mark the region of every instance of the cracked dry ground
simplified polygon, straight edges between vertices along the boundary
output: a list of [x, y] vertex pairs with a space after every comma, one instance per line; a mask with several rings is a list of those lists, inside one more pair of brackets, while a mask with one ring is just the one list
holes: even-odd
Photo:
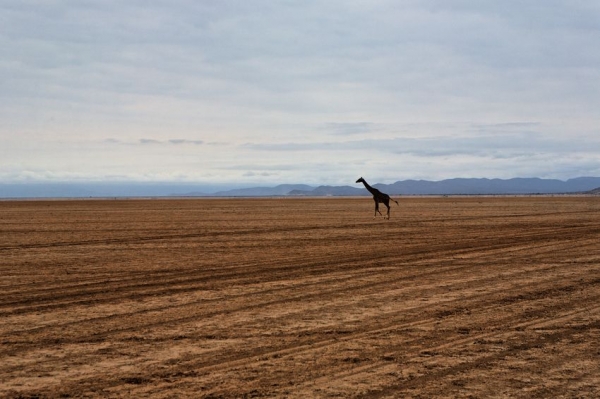
[[0, 201], [0, 397], [153, 397], [166, 398], [321, 397], [396, 398], [415, 397], [532, 397], [600, 397], [600, 197], [537, 197], [403, 198], [392, 209], [392, 220], [373, 219], [371, 198], [295, 199], [237, 199]]

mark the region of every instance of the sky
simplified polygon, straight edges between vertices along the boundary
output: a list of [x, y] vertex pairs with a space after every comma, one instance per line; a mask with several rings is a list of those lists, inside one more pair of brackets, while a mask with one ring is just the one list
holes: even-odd
[[117, 181], [217, 183], [274, 185], [284, 183], [352, 185], [360, 175], [373, 182], [386, 183], [409, 179], [439, 180], [460, 177], [512, 178], [517, 176], [566, 179], [600, 174], [600, 1], [399, 0], [331, 1], [215, 0], [0, 0], [0, 182]]

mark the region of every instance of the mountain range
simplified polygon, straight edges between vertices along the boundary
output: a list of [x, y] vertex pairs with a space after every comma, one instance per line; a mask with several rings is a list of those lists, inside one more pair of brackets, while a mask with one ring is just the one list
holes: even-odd
[[[250, 197], [273, 196], [354, 196], [371, 195], [362, 184], [357, 184], [338, 186], [312, 186], [304, 184], [284, 184], [271, 187], [250, 187], [231, 189], [231, 184], [225, 191], [223, 186], [210, 186], [187, 183], [156, 183], [123, 182], [115, 183], [0, 183], [0, 198], [44, 198], [123, 197]], [[374, 187], [390, 195], [486, 195], [586, 193], [600, 194], [600, 177], [581, 177], [565, 181], [553, 179], [527, 178], [499, 179], [471, 178], [460, 178], [437, 181], [417, 180], [398, 181], [392, 184], [373, 184]]]
[[[581, 177], [565, 181], [554, 179], [528, 178], [498, 179], [474, 178], [458, 178], [439, 181], [413, 180], [398, 181], [392, 184], [372, 184], [376, 188], [390, 195], [471, 195], [550, 194], [573, 193], [584, 193], [600, 188], [600, 177]], [[259, 187], [215, 192], [213, 196], [352, 196], [371, 195], [360, 183], [353, 186], [321, 186], [315, 187], [304, 185], [288, 185], [269, 187]]]

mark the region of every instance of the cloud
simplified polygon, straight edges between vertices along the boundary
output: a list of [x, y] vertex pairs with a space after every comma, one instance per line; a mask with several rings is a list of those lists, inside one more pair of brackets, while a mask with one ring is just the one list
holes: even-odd
[[529, 129], [538, 128], [542, 125], [540, 122], [506, 122], [502, 123], [483, 123], [473, 124], [470, 126], [473, 131], [482, 132], [504, 132], [509, 131]]
[[[112, 138], [108, 138], [101, 141], [104, 143], [109, 144], [133, 145], [137, 144], [144, 145], [170, 145], [174, 146], [191, 145], [201, 145], [205, 144], [203, 140], [176, 139], [160, 140], [153, 139], [147, 138], [142, 138], [137, 141], [126, 141], [118, 139]], [[227, 144], [225, 143], [207, 143], [207, 144], [212, 145]]]
[[149, 144], [160, 144], [161, 142], [157, 140], [151, 139], [145, 139], [143, 138], [139, 140], [140, 143], [144, 145]]
[[[3, 4], [0, 28], [0, 76], [4, 77], [0, 99], [0, 173], [15, 173], [14, 164], [25, 170], [44, 170], [68, 177], [74, 167], [84, 175], [197, 176], [197, 169], [217, 179], [237, 179], [246, 172], [268, 173], [269, 162], [280, 166], [280, 176], [299, 180], [304, 166], [307, 180], [319, 172], [344, 181], [349, 162], [374, 173], [396, 163], [412, 163], [408, 174], [470, 173], [474, 168], [492, 175], [547, 172], [558, 174], [595, 171], [593, 152], [598, 151], [600, 84], [600, 7], [593, 2], [554, 1], [541, 3], [424, 0], [401, 2], [277, 2], [224, 2], [164, 1], [38, 2], [9, 0]], [[488, 160], [489, 169], [474, 166]], [[159, 163], [166, 174], [153, 171]]]
[[[328, 141], [306, 143], [300, 142], [246, 144], [245, 147], [258, 151], [275, 152], [344, 152], [353, 151], [375, 153], [411, 154], [423, 157], [439, 157], [467, 155], [505, 159], [539, 153], [555, 154], [578, 153], [588, 153], [600, 151], [600, 140], [589, 140], [585, 142], [575, 141], [567, 137], [550, 139], [542, 133], [526, 131], [511, 133], [429, 137], [425, 138], [413, 137], [349, 140], [336, 142]], [[496, 131], [523, 125], [506, 124], [508, 125], [478, 127], [479, 130]], [[526, 127], [532, 126], [527, 123]]]
[[371, 122], [349, 122], [343, 123], [339, 122], [335, 123], [334, 122], [330, 122], [325, 124], [322, 128], [323, 131], [336, 135], [341, 135], [345, 136], [350, 135], [354, 135], [370, 133], [376, 130], [377, 128], [376, 124]]
[[258, 177], [256, 176], [263, 177], [267, 177], [276, 176], [276, 174], [267, 172], [259, 172], [250, 171], [243, 173], [242, 177]]
[[304, 165], [277, 163], [271, 164], [261, 163], [255, 162], [257, 163], [245, 164], [238, 164], [222, 166], [221, 168], [225, 170], [233, 170], [237, 171], [252, 170], [275, 171], [298, 170], [303, 168], [305, 164]]
[[200, 145], [204, 143], [202, 140], [195, 140], [177, 139], [172, 139], [168, 140], [169, 143], [177, 145], [185, 144]]

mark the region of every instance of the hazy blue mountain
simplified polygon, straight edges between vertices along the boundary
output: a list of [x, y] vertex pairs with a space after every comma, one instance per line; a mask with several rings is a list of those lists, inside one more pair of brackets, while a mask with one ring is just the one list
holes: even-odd
[[295, 196], [357, 196], [370, 194], [366, 190], [359, 188], [348, 186], [320, 186], [311, 190], [293, 190], [288, 193], [288, 195]]
[[468, 195], [483, 194], [549, 194], [583, 192], [600, 186], [600, 178], [585, 177], [564, 181], [552, 179], [528, 178], [517, 178], [504, 180], [500, 179], [466, 179], [462, 178], [444, 180], [435, 182], [422, 180], [418, 181], [413, 180], [401, 181], [388, 185], [378, 184], [373, 186], [391, 195], [395, 194], [410, 195], [451, 195], [464, 194]]
[[600, 195], [600, 187], [597, 188], [592, 190], [591, 190], [587, 192], [588, 194], [599, 195]]
[[0, 198], [71, 198], [94, 197], [140, 197], [171, 196], [179, 192], [179, 194], [194, 191], [197, 195], [210, 190], [221, 189], [225, 186], [205, 186], [196, 184], [182, 183], [163, 183], [129, 182], [107, 183], [103, 182], [59, 183], [47, 183], [33, 182], [31, 183], [0, 183]]
[[294, 190], [312, 190], [314, 187], [302, 184], [284, 184], [273, 187], [260, 187], [236, 189], [215, 192], [210, 196], [221, 196], [228, 197], [233, 196], [235, 197], [240, 196], [244, 197], [259, 196], [282, 196], [287, 194]]
[[[438, 181], [412, 180], [398, 181], [392, 184], [373, 184], [374, 187], [390, 195], [461, 195], [504, 194], [549, 194], [586, 192], [600, 186], [600, 178], [592, 177], [584, 177], [564, 181], [553, 179], [527, 178], [501, 179], [474, 179], [460, 178]], [[311, 190], [296, 190], [289, 193], [289, 195], [320, 196], [326, 195], [341, 196], [371, 195], [364, 187], [357, 184], [357, 188], [346, 186], [324, 186]]]
[[52, 183], [32, 183], [28, 184], [22, 183], [16, 183], [14, 184], [0, 184], [0, 198], [50, 198], [73, 197], [87, 197], [94, 196], [96, 191], [84, 185]]
[[[338, 186], [322, 186], [316, 187], [303, 184], [284, 184], [272, 187], [251, 187], [230, 189], [232, 186], [207, 185], [183, 183], [141, 183], [137, 182], [97, 183], [24, 183], [0, 184], [0, 198], [18, 198], [115, 197], [206, 196], [242, 197], [265, 196], [356, 196], [371, 195], [361, 184]], [[527, 178], [501, 179], [472, 179], [460, 178], [438, 181], [412, 180], [398, 181], [392, 184], [372, 184], [377, 188], [390, 195], [449, 195], [506, 194], [548, 194], [589, 192], [600, 187], [600, 177], [581, 177], [564, 181], [553, 179]]]

